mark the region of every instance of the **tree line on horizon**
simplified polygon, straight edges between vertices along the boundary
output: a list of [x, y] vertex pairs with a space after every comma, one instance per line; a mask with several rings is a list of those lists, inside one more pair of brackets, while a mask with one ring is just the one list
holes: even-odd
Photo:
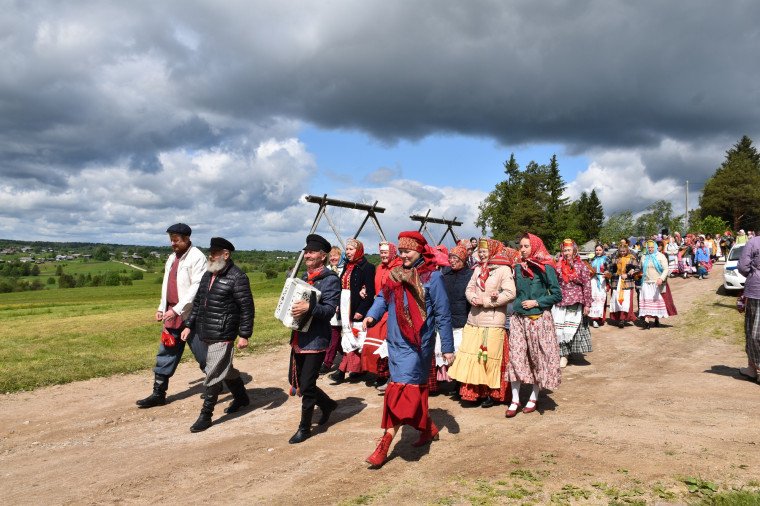
[[684, 223], [685, 215], [675, 215], [671, 203], [665, 200], [657, 200], [636, 217], [630, 209], [606, 216], [594, 188], [590, 193], [582, 192], [580, 197], [573, 201], [563, 196], [567, 187], [560, 174], [556, 154], [552, 156], [548, 164], [541, 164], [531, 161], [521, 171], [513, 152], [504, 165], [505, 179], [499, 182], [480, 205], [476, 225], [484, 235], [489, 229], [492, 237], [514, 247], [523, 232], [528, 231], [542, 238], [549, 251], [558, 251], [564, 238], [572, 238], [580, 245], [590, 241], [611, 244], [625, 236], [647, 237], [661, 233], [722, 233], [727, 230], [737, 231], [742, 228], [756, 231], [760, 225], [760, 156], [749, 137], [745, 135], [727, 152], [725, 160], [705, 185], [699, 200], [700, 208], [689, 210], [689, 223]]

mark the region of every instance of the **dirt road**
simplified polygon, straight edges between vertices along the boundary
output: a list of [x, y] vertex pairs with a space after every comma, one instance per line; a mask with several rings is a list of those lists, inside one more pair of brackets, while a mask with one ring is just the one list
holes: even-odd
[[[0, 397], [0, 495], [4, 504], [101, 503], [213, 503], [328, 504], [335, 502], [389, 504], [551, 501], [606, 503], [613, 499], [683, 502], [685, 490], [681, 477], [700, 477], [724, 486], [752, 484], [760, 475], [760, 416], [757, 412], [760, 385], [741, 379], [736, 368], [746, 363], [742, 345], [699, 333], [690, 323], [692, 305], [717, 316], [722, 304], [733, 304], [735, 299], [714, 294], [721, 280], [719, 267], [709, 281], [675, 279], [670, 282], [680, 315], [666, 321], [671, 327], [643, 331], [636, 327], [592, 329], [594, 351], [584, 364], [567, 366], [559, 389], [541, 394], [538, 412], [504, 419], [504, 406], [466, 408], [444, 395], [430, 398], [431, 414], [441, 430], [441, 440], [419, 450], [411, 446], [417, 432], [406, 428], [396, 440], [389, 461], [379, 470], [369, 469], [364, 459], [375, 449], [383, 398], [363, 383], [333, 386], [323, 377], [319, 384], [341, 403], [328, 426], [301, 445], [287, 444], [298, 424], [300, 403], [286, 394], [287, 348], [235, 360], [245, 374], [254, 409], [226, 416], [222, 411], [231, 396], [223, 395], [211, 429], [196, 435], [187, 430], [198, 416], [201, 374], [194, 364], [182, 364], [170, 385], [169, 405], [145, 410], [137, 409], [133, 401], [150, 393], [152, 372], [98, 379]], [[729, 318], [740, 317], [724, 308]]]

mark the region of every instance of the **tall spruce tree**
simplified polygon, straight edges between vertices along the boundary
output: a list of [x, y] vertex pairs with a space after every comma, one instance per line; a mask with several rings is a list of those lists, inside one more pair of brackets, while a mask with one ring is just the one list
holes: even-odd
[[563, 236], [568, 228], [569, 214], [568, 198], [562, 198], [565, 191], [565, 184], [560, 173], [556, 155], [555, 153], [551, 159], [548, 167], [546, 170], [546, 232], [543, 238], [546, 245], [551, 251], [559, 249], [560, 243], [564, 238]]
[[750, 229], [760, 228], [760, 155], [752, 143], [751, 139], [745, 135], [730, 149], [726, 153], [726, 157], [724, 161], [705, 185], [700, 200], [700, 216], [703, 220], [708, 216], [718, 217], [730, 223], [735, 231], [741, 228]]

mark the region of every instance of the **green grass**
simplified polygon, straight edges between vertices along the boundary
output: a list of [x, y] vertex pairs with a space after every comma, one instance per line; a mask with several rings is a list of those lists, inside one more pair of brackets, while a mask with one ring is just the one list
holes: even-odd
[[[0, 392], [11, 392], [152, 368], [161, 328], [154, 318], [160, 297], [159, 274], [145, 274], [144, 280], [136, 280], [132, 286], [96, 287], [45, 290], [0, 294]], [[272, 280], [265, 280], [263, 273], [249, 273], [256, 309], [253, 337], [245, 354], [287, 341], [290, 334], [273, 316], [284, 278], [283, 274]], [[104, 266], [131, 269], [120, 264], [89, 262], [75, 264], [84, 272], [103, 272]], [[69, 262], [66, 272], [77, 272], [70, 268], [75, 262]], [[192, 360], [192, 354], [187, 353], [184, 360]]]

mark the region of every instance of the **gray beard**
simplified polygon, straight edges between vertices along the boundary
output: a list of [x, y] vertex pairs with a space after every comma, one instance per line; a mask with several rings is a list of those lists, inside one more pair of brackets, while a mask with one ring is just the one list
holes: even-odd
[[222, 257], [208, 263], [207, 267], [207, 271], [215, 274], [223, 270], [226, 265], [226, 260]]

